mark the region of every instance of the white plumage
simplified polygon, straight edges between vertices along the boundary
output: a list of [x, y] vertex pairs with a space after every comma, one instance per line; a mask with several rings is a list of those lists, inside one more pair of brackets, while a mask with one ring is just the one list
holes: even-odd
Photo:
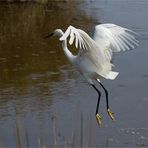
[[[118, 74], [118, 72], [116, 72], [112, 71], [112, 68], [113, 64], [111, 63], [113, 52], [115, 52], [126, 51], [134, 48], [139, 45], [138, 44], [138, 40], [134, 36], [136, 33], [126, 28], [121, 27], [114, 24], [100, 24], [95, 27], [95, 31], [92, 39], [87, 33], [80, 29], [78, 29], [72, 26], [69, 26], [65, 33], [60, 29], [56, 29], [51, 35], [47, 36], [48, 37], [52, 35], [56, 35], [60, 37], [60, 41], [62, 41], [62, 46], [65, 54], [69, 60], [78, 70], [93, 88], [97, 91], [98, 95], [98, 99], [96, 111], [96, 118], [99, 125], [100, 127], [101, 123], [101, 118], [98, 112], [99, 105], [101, 94], [101, 93], [97, 88], [95, 85], [94, 80], [97, 80], [101, 86], [104, 90], [106, 95], [106, 103], [107, 111], [110, 117], [114, 120], [113, 112], [110, 110], [108, 100], [108, 92], [107, 90], [100, 81], [101, 78], [110, 79], [110, 80], [114, 80]], [[69, 41], [69, 44], [75, 44], [75, 47], [79, 49], [78, 53], [76, 56], [71, 53], [67, 46], [67, 41]]]
[[60, 39], [62, 41], [63, 41], [67, 40], [69, 36], [69, 43], [70, 45], [74, 43], [75, 42], [76, 49], [77, 48], [79, 48], [79, 52], [75, 60], [74, 64], [85, 78], [90, 82], [93, 83], [91, 79], [100, 79], [100, 77], [103, 77], [107, 79], [111, 79], [111, 80], [115, 79], [118, 74], [118, 72], [113, 72], [112, 69], [113, 64], [111, 62], [113, 52], [125, 51], [133, 48], [138, 45], [138, 42], [134, 36], [133, 37], [134, 32], [128, 29], [112, 24], [102, 24], [97, 26], [96, 25], [93, 39], [86, 33], [82, 30], [81, 29], [77, 29], [73, 26], [69, 26], [65, 33], [64, 33]]

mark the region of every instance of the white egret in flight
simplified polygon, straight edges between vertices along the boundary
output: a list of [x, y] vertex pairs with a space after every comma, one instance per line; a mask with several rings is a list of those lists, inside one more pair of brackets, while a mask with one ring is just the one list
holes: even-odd
[[[65, 33], [60, 29], [56, 29], [54, 32], [44, 38], [46, 38], [52, 36], [58, 36], [60, 41], [62, 41], [62, 45], [64, 52], [70, 63], [74, 65], [77, 69], [87, 81], [97, 92], [98, 94], [98, 98], [96, 110], [96, 118], [99, 126], [101, 126], [101, 118], [98, 112], [99, 105], [101, 94], [101, 93], [95, 85], [94, 81], [96, 80], [101, 86], [104, 89], [106, 97], [106, 103], [107, 111], [111, 119], [114, 120], [114, 118], [113, 113], [109, 107], [108, 98], [108, 92], [107, 90], [100, 81], [102, 77], [103, 78], [113, 80], [116, 78], [119, 73], [117, 72], [112, 71], [113, 64], [111, 63], [113, 52], [117, 52], [129, 50], [134, 48], [138, 46], [138, 42], [134, 35], [136, 33], [126, 28], [113, 24], [101, 24], [96, 26], [95, 25], [95, 29], [93, 38], [90, 37], [87, 33], [80, 29], [78, 29], [72, 26], [69, 26], [65, 32]], [[67, 41], [69, 40], [70, 45], [74, 43], [75, 47], [79, 49], [79, 51], [77, 55], [73, 55], [70, 51], [67, 46]]]

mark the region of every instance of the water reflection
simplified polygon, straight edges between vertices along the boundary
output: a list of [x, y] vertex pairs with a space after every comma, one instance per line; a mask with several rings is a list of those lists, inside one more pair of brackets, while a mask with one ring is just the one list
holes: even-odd
[[[91, 29], [91, 25], [93, 21], [91, 17], [85, 16], [82, 11], [79, 10], [79, 2], [74, 1], [72, 2], [60, 2], [50, 1], [46, 3], [33, 3], [29, 2], [25, 3], [0, 3], [0, 76], [0, 124], [5, 123], [5, 127], [1, 126], [0, 143], [3, 146], [15, 146], [22, 147], [26, 145], [43, 146], [43, 143], [48, 143], [45, 136], [50, 138], [50, 145], [55, 140], [53, 135], [57, 136], [58, 130], [52, 132], [55, 128], [55, 120], [52, 118], [56, 115], [51, 115], [50, 107], [56, 99], [65, 99], [68, 97], [61, 97], [70, 94], [69, 91], [73, 84], [76, 74], [72, 67], [68, 63], [64, 55], [59, 42], [57, 38], [53, 38], [49, 40], [42, 39], [43, 37], [57, 28], [60, 28], [64, 30], [71, 24], [85, 28], [87, 30]], [[49, 130], [49, 131], [42, 127], [46, 126]], [[45, 119], [47, 124], [45, 126]], [[8, 141], [6, 137], [8, 137]], [[56, 142], [54, 142], [55, 146]]]
[[[147, 85], [145, 82], [147, 73], [147, 69], [141, 65], [147, 64], [147, 22], [145, 18], [147, 11], [147, 2], [143, 0], [136, 3], [136, 0], [129, 2], [125, 0], [121, 2], [114, 0], [108, 1], [104, 0], [88, 1], [69, 1], [44, 1], [47, 3], [34, 3], [28, 2], [22, 3], [18, 2], [12, 3], [0, 3], [0, 94], [0, 146], [5, 147], [23, 147], [40, 146], [38, 147], [61, 146], [69, 147], [84, 146], [112, 147], [119, 146], [147, 146], [148, 142], [147, 121], [146, 117], [147, 101]], [[120, 76], [113, 82], [103, 82], [107, 87], [110, 93], [110, 101], [115, 113], [117, 121], [113, 124], [107, 117], [104, 108], [105, 104], [101, 104], [100, 109], [103, 119], [102, 129], [98, 129], [94, 116], [96, 104], [96, 95], [91, 88], [87, 86], [83, 80], [68, 62], [62, 51], [61, 46], [57, 38], [52, 38], [46, 40], [42, 38], [56, 28], [61, 28], [64, 30], [71, 24], [77, 27], [83, 28], [86, 32], [90, 32], [95, 24], [100, 20], [106, 22], [111, 22], [135, 29], [142, 34], [140, 50], [137, 50], [116, 56], [115, 62], [118, 61], [115, 68], [120, 71]], [[137, 59], [141, 59], [140, 63]], [[102, 98], [102, 103], [105, 101]]]
[[[31, 3], [2, 3], [0, 6], [0, 23], [1, 27], [0, 34], [0, 85], [1, 101], [0, 105], [3, 106], [10, 102], [14, 101], [23, 112], [24, 103], [20, 103], [25, 101], [24, 98], [28, 98], [50, 96], [52, 95], [51, 92], [53, 82], [60, 83], [58, 82], [63, 81], [63, 76], [59, 69], [63, 70], [62, 69], [63, 65], [67, 65], [64, 72], [64, 77], [68, 78], [72, 77], [66, 72], [72, 68], [67, 64], [67, 60], [64, 55], [60, 44], [57, 39], [46, 40], [42, 38], [48, 33], [51, 32], [56, 28], [60, 28], [65, 29], [69, 24], [73, 24], [77, 26], [82, 26], [89, 29], [91, 25], [91, 18], [86, 16], [82, 15], [81, 11], [75, 11], [78, 9], [78, 5], [76, 1], [72, 2], [59, 2], [57, 3], [53, 1], [45, 4]], [[52, 102], [51, 97], [47, 102], [49, 104]], [[73, 72], [69, 73], [73, 76]], [[66, 82], [63, 87], [66, 87]], [[43, 99], [39, 100], [42, 102]], [[30, 99], [31, 101], [35, 99]], [[22, 101], [19, 103], [20, 99]]]
[[[81, 12], [78, 5], [81, 1], [59, 2], [57, 3], [53, 1], [43, 4], [27, 2], [29, 3], [0, 3], [0, 23], [1, 27], [0, 34], [0, 104], [0, 138], [1, 136], [0, 144], [8, 146], [21, 147], [28, 146], [43, 146], [43, 143], [49, 145], [56, 145], [61, 143], [55, 141], [59, 139], [66, 141], [63, 135], [57, 128], [57, 117], [51, 107], [57, 98], [62, 99], [67, 99], [70, 94], [70, 90], [74, 82], [73, 80], [77, 74], [65, 57], [61, 48], [61, 46], [57, 38], [53, 38], [46, 40], [42, 38], [56, 28], [60, 28], [64, 30], [71, 24], [72, 24], [78, 27], [83, 26], [88, 32], [91, 28], [92, 20], [91, 16], [85, 16], [82, 10]], [[49, 137], [50, 142], [47, 141]]]

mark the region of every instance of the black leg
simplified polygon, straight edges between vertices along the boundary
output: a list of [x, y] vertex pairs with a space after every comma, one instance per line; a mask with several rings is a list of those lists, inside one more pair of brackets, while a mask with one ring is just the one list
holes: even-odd
[[107, 111], [109, 109], [109, 105], [108, 96], [108, 92], [106, 88], [105, 88], [101, 82], [99, 82], [102, 88], [104, 89], [106, 97], [106, 103]]
[[96, 90], [98, 94], [98, 98], [96, 110], [96, 115], [98, 113], [99, 105], [101, 96], [101, 92], [97, 89], [95, 85], [92, 84], [92, 87]]
[[100, 101], [101, 93], [96, 87], [96, 86], [92, 84], [92, 87], [97, 91], [98, 95], [98, 100], [96, 110], [96, 119], [99, 127], [101, 127], [101, 118], [98, 112], [99, 106]]
[[113, 115], [113, 113], [109, 108], [108, 96], [108, 92], [106, 88], [105, 88], [101, 82], [99, 82], [102, 88], [104, 89], [106, 97], [106, 103], [107, 111], [109, 115], [112, 120], [116, 120], [115, 119]]

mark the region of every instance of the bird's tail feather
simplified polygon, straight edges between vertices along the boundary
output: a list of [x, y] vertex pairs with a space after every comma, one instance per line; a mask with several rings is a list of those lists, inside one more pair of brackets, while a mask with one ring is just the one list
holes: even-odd
[[116, 72], [110, 71], [108, 75], [107, 73], [106, 79], [114, 80], [116, 78], [119, 73], [120, 72]]

